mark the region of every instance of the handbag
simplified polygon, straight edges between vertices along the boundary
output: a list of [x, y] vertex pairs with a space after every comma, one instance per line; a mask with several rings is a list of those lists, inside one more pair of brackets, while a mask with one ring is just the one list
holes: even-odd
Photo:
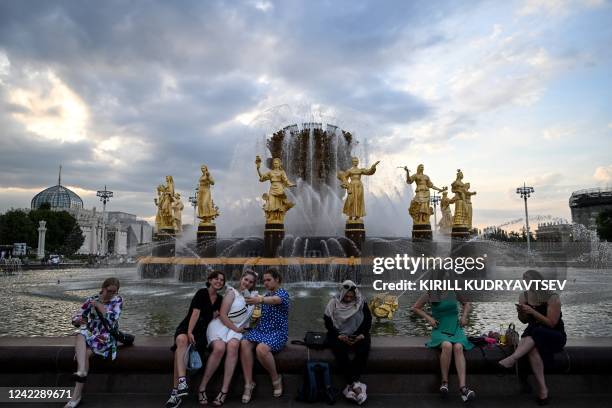
[[305, 346], [314, 349], [322, 349], [326, 347], [327, 343], [327, 336], [325, 332], [320, 332], [308, 331], [305, 335], [304, 340]]
[[187, 369], [191, 374], [201, 369], [203, 365], [200, 354], [193, 345], [190, 344], [185, 354], [185, 365]]
[[308, 331], [305, 335], [303, 341], [294, 341], [291, 343], [296, 344], [305, 345], [306, 347], [314, 349], [322, 349], [326, 348], [327, 344], [327, 334], [323, 332]]
[[134, 344], [135, 337], [134, 335], [120, 331], [117, 324], [111, 328], [108, 322], [98, 311], [95, 307], [93, 309], [95, 310], [103, 325], [110, 334], [117, 342], [121, 343], [126, 346], [130, 346]]
[[515, 329], [515, 327], [514, 323], [510, 323], [505, 333], [506, 340], [506, 344], [514, 348], [516, 348], [520, 340], [519, 334], [518, 333]]

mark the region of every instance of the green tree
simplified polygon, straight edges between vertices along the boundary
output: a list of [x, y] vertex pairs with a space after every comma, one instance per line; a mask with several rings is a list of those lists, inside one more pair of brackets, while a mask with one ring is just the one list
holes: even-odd
[[11, 210], [0, 216], [0, 244], [5, 245], [11, 245], [18, 242], [24, 242], [31, 246], [31, 243], [36, 239], [36, 225], [32, 222], [27, 213], [21, 210]]
[[596, 219], [597, 231], [599, 238], [608, 241], [612, 241], [612, 209], [608, 209], [603, 211], [599, 213]]
[[73, 229], [67, 236], [63, 244], [60, 248], [58, 252], [62, 254], [67, 256], [71, 256], [75, 254], [80, 248], [83, 245], [85, 238], [80, 227], [77, 224]]
[[[78, 238], [75, 234], [82, 233], [75, 218], [66, 211], [53, 211], [44, 206], [44, 203], [39, 209], [30, 211], [29, 217], [36, 227], [40, 221], [45, 220], [47, 227], [45, 249], [49, 252], [53, 252], [67, 255], [71, 255], [79, 249], [80, 245], [75, 249], [72, 248], [79, 242]], [[30, 243], [27, 243], [33, 247], [37, 247], [37, 239], [35, 235]]]

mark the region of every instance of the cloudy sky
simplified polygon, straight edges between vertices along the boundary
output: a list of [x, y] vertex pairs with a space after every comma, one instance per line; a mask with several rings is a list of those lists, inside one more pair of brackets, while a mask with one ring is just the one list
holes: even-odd
[[[131, 212], [151, 220], [155, 187], [168, 173], [174, 176], [177, 189], [187, 195], [196, 184], [201, 163], [207, 163], [217, 180], [216, 196], [223, 196], [224, 186], [256, 183], [251, 155], [261, 147], [265, 133], [293, 122], [320, 120], [354, 131], [371, 160], [382, 160], [376, 180], [370, 181], [370, 194], [381, 194], [393, 184], [405, 190], [396, 166], [423, 164], [436, 185], [449, 185], [459, 167], [478, 194], [474, 199], [475, 225], [498, 225], [522, 215], [522, 203], [513, 190], [525, 181], [537, 190], [530, 204], [533, 215], [570, 218], [567, 200], [573, 190], [612, 184], [612, 3], [604, 0], [538, 0], [464, 2], [350, 1], [176, 1], [104, 1], [30, 2], [0, 1], [0, 212], [12, 207], [28, 207], [33, 194], [56, 183], [58, 165], [63, 164], [62, 182], [80, 194], [88, 208], [99, 205], [94, 192], [106, 184], [116, 193], [109, 209]], [[243, 175], [240, 171], [244, 155], [250, 159]], [[405, 210], [409, 203], [395, 203]]]

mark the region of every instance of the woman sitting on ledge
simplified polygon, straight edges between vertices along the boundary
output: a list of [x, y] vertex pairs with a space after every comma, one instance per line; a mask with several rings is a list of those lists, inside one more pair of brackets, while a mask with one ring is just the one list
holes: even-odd
[[[562, 351], [567, 339], [562, 318], [561, 303], [558, 295], [552, 292], [534, 289], [523, 293], [519, 296], [519, 303], [517, 307], [518, 317], [521, 322], [528, 324], [514, 353], [498, 363], [505, 368], [512, 368], [519, 358], [527, 355], [539, 389], [536, 402], [541, 405], [548, 404], [548, 391], [543, 370], [552, 364], [554, 353]], [[534, 270], [528, 270], [523, 275], [523, 279], [527, 281], [539, 281], [543, 280], [542, 274]]]
[[[94, 353], [106, 358], [110, 356], [114, 361], [116, 357], [117, 345], [116, 339], [112, 336], [107, 328], [112, 328], [117, 324], [122, 308], [122, 298], [117, 294], [120, 286], [119, 279], [111, 277], [106, 279], [103, 283], [99, 294], [86, 299], [79, 312], [72, 320], [73, 325], [80, 328], [76, 336], [75, 349], [75, 356], [77, 363], [77, 371], [73, 374], [73, 378], [76, 382], [75, 388], [70, 401], [66, 404], [64, 408], [76, 408], [81, 402], [84, 385], [86, 381], [89, 368], [89, 359]], [[106, 319], [107, 325], [101, 320]]]
[[[446, 396], [448, 392], [448, 377], [451, 361], [454, 356], [462, 401], [466, 402], [475, 398], [475, 392], [466, 386], [466, 366], [464, 350], [469, 350], [473, 348], [473, 344], [468, 341], [463, 329], [467, 324], [470, 308], [470, 304], [452, 291], [430, 291], [420, 297], [412, 307], [412, 311], [428, 321], [433, 328], [430, 341], [426, 344], [427, 348], [441, 348], [440, 362], [442, 381], [439, 390], [442, 396]], [[427, 302], [431, 303], [432, 317], [422, 309]], [[462, 303], [463, 309], [460, 319], [459, 314], [458, 303]]]
[[[339, 368], [343, 371], [347, 384], [343, 391], [343, 395], [348, 399], [361, 405], [367, 400], [366, 385], [360, 382], [360, 378], [365, 368], [371, 344], [370, 333], [372, 317], [366, 301], [353, 281], [347, 279], [341, 285], [339, 294], [330, 300], [325, 310], [324, 320], [327, 331], [327, 340], [334, 354]], [[355, 356], [352, 363], [349, 359], [349, 351], [355, 351]]]
[[263, 283], [267, 293], [263, 296], [250, 297], [245, 300], [248, 305], [262, 304], [261, 318], [256, 326], [245, 334], [240, 347], [240, 357], [245, 382], [242, 402], [247, 403], [251, 400], [252, 392], [256, 385], [253, 380], [253, 366], [254, 362], [253, 353], [253, 347], [257, 355], [257, 359], [270, 375], [272, 382], [274, 397], [280, 397], [283, 391], [282, 384], [282, 377], [277, 371], [273, 354], [283, 349], [288, 339], [288, 320], [290, 301], [289, 294], [280, 287], [282, 278], [278, 270], [270, 268], [263, 275]]
[[206, 333], [211, 352], [208, 358], [198, 393], [198, 400], [201, 405], [207, 404], [208, 400], [206, 393], [206, 388], [210, 380], [217, 369], [225, 353], [224, 373], [221, 391], [211, 403], [215, 406], [222, 406], [226, 399], [233, 374], [237, 364], [240, 342], [253, 312], [254, 306], [246, 304], [245, 297], [250, 297], [257, 280], [257, 273], [247, 268], [242, 274], [238, 288], [229, 287], [223, 299], [218, 317], [213, 320], [209, 325]]
[[186, 377], [186, 360], [185, 355], [187, 351], [188, 345], [192, 345], [199, 352], [203, 352], [207, 347], [206, 332], [208, 325], [219, 311], [223, 297], [217, 293], [225, 286], [225, 275], [218, 271], [213, 271], [208, 274], [206, 287], [198, 290], [192, 300], [186, 316], [176, 329], [175, 336], [175, 343], [171, 349], [175, 351], [174, 360], [174, 382], [170, 397], [166, 404], [166, 408], [174, 408], [180, 406], [182, 397], [188, 395], [189, 390]]

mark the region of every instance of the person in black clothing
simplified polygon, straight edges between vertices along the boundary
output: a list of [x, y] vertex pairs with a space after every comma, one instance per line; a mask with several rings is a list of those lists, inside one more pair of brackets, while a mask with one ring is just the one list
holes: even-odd
[[[548, 392], [544, 375], [544, 369], [552, 364], [554, 353], [562, 351], [567, 339], [562, 318], [560, 297], [555, 293], [548, 291], [532, 289], [521, 294], [517, 306], [518, 317], [521, 322], [528, 324], [514, 353], [508, 357], [499, 361], [500, 365], [506, 368], [512, 368], [519, 358], [527, 355], [539, 389], [537, 403], [544, 406], [548, 401]], [[542, 281], [543, 277], [540, 273], [534, 270], [528, 270], [523, 275], [524, 281]]]
[[166, 404], [166, 408], [176, 408], [182, 403], [181, 398], [187, 395], [189, 391], [186, 376], [185, 355], [190, 344], [202, 353], [207, 347], [206, 332], [208, 325], [218, 313], [222, 302], [222, 297], [218, 292], [225, 286], [225, 275], [221, 272], [213, 271], [207, 276], [206, 288], [198, 289], [191, 302], [188, 313], [177, 327], [174, 338], [175, 342], [171, 349], [175, 352], [174, 361], [174, 380], [172, 392]]
[[[324, 320], [327, 331], [327, 341], [335, 356], [338, 365], [346, 377], [347, 384], [343, 391], [344, 396], [348, 399], [357, 402], [360, 406], [367, 398], [366, 385], [360, 382], [360, 377], [364, 370], [366, 365], [371, 344], [370, 333], [372, 318], [368, 305], [353, 281], [346, 280], [341, 285], [339, 294], [330, 300], [325, 311]], [[355, 355], [351, 362], [349, 358], [349, 351], [354, 351]]]

